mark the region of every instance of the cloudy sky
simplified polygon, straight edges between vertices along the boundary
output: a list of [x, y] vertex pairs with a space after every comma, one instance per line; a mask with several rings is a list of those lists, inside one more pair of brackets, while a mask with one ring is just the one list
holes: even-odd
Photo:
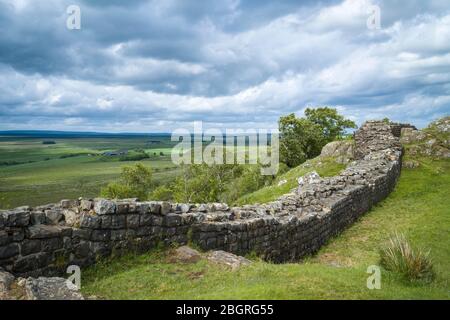
[[[224, 0], [127, 0], [0, 0], [0, 130], [32, 129], [119, 132], [167, 132], [180, 127], [190, 128], [192, 121], [203, 121], [205, 126], [224, 128], [273, 128], [281, 115], [294, 112], [301, 116], [305, 107], [325, 105], [337, 107], [341, 112], [359, 124], [364, 120], [388, 117], [394, 120], [413, 123], [421, 127], [433, 119], [450, 114], [450, 4], [448, 0], [396, 0], [292, 1]], [[69, 30], [66, 26], [68, 5], [78, 5], [81, 11], [81, 30]], [[381, 29], [366, 27], [374, 5], [380, 6]]]

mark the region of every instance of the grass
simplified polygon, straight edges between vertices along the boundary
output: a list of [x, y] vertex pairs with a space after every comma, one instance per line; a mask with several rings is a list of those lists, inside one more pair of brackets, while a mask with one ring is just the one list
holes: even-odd
[[[450, 161], [434, 161], [421, 157], [419, 169], [403, 169], [398, 185], [393, 193], [338, 237], [333, 239], [314, 256], [306, 259], [302, 263], [272, 264], [257, 260], [251, 265], [235, 272], [220, 268], [203, 260], [195, 264], [174, 264], [167, 261], [168, 251], [156, 250], [144, 255], [132, 255], [103, 262], [82, 272], [82, 290], [84, 294], [110, 299], [450, 299], [450, 216], [449, 212], [450, 202]], [[394, 230], [404, 233], [413, 244], [430, 250], [436, 273], [436, 279], [430, 284], [411, 283], [396, 273], [382, 269], [381, 290], [369, 290], [366, 286], [367, 266], [379, 264], [381, 247]], [[298, 172], [290, 174], [297, 177]]]
[[389, 238], [389, 242], [381, 249], [380, 256], [381, 254], [380, 264], [387, 270], [396, 272], [403, 275], [407, 279], [411, 281], [416, 281], [431, 282], [434, 277], [433, 265], [429, 256], [430, 252], [426, 252], [418, 248], [413, 248], [404, 235], [396, 233]]
[[159, 152], [171, 149], [167, 146], [170, 142], [163, 142], [153, 145], [154, 149], [148, 149], [147, 141], [149, 138], [136, 137], [114, 138], [80, 138], [50, 139], [57, 143], [53, 145], [46, 145], [42, 144], [43, 139], [18, 137], [0, 137], [0, 163], [4, 161], [13, 161], [21, 164], [0, 166], [0, 209], [10, 208], [25, 205], [40, 205], [52, 202], [56, 202], [64, 198], [93, 197], [98, 196], [102, 187], [119, 176], [122, 166], [135, 163], [135, 161], [120, 161], [119, 157], [111, 157], [107, 159], [101, 156], [92, 156], [108, 150], [131, 149], [144, 149], [157, 151], [157, 156], [153, 156], [153, 151], [150, 158], [142, 161], [153, 168], [155, 182], [171, 180], [179, 172], [172, 162], [169, 153], [165, 156], [159, 156]]
[[[315, 171], [322, 177], [327, 177], [336, 175], [343, 169], [345, 168], [345, 165], [337, 163], [334, 158], [322, 158], [318, 157], [307, 161], [301, 165], [288, 171], [277, 178], [272, 185], [265, 187], [254, 192], [243, 196], [236, 201], [236, 205], [259, 203], [266, 203], [275, 200], [279, 197], [289, 192], [298, 185], [297, 179], [307, 173]], [[278, 186], [278, 183], [283, 180], [286, 180], [286, 183]]]

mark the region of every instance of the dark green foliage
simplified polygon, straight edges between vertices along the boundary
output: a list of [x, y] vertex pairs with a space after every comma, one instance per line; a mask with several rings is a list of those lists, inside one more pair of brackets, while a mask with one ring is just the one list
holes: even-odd
[[352, 121], [346, 119], [342, 116], [338, 114], [336, 109], [326, 107], [314, 109], [307, 108], [305, 112], [306, 118], [298, 118], [293, 114], [281, 117], [279, 121], [279, 128], [281, 136], [280, 145], [280, 160], [290, 167], [295, 167], [307, 160], [315, 157], [319, 155], [324, 145], [338, 138], [342, 138], [347, 128], [356, 128], [356, 124]]

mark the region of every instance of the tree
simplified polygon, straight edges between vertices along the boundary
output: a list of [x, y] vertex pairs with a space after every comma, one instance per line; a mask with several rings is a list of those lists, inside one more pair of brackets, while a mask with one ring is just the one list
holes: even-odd
[[302, 163], [308, 159], [317, 156], [320, 152], [325, 142], [325, 140], [322, 128], [318, 125], [304, 118], [296, 118], [295, 114], [291, 114], [286, 116], [281, 117], [279, 121], [280, 141], [280, 153], [281, 161], [290, 167], [295, 167]]
[[152, 171], [150, 167], [145, 167], [142, 163], [138, 163], [133, 166], [124, 166], [122, 169], [119, 182], [115, 182], [108, 184], [101, 192], [101, 196], [109, 198], [127, 198], [136, 197], [143, 200], [146, 199], [149, 191], [153, 186], [152, 175]]
[[238, 167], [237, 165], [223, 164], [210, 166], [206, 164], [194, 164], [190, 165], [182, 165], [182, 175], [177, 178], [173, 186], [173, 196], [175, 201], [180, 202], [212, 202], [221, 201], [221, 196], [225, 190], [227, 183], [233, 179], [236, 175], [235, 171]]
[[322, 128], [323, 132], [326, 142], [330, 142], [338, 138], [342, 137], [345, 132], [345, 129], [350, 128], [357, 128], [356, 124], [352, 121], [343, 117], [343, 116], [339, 114], [335, 108], [324, 107], [320, 107], [315, 109], [307, 108], [305, 112], [306, 119], [317, 125], [318, 125]]
[[356, 124], [352, 121], [344, 118], [343, 116], [338, 114], [337, 110], [329, 107], [323, 107], [314, 109], [307, 108], [305, 111], [305, 118], [298, 118], [293, 114], [281, 117], [279, 121], [280, 141], [280, 153], [281, 161], [290, 167], [295, 167], [302, 163], [308, 159], [318, 156], [322, 148], [325, 144], [343, 136], [346, 128], [356, 128]]

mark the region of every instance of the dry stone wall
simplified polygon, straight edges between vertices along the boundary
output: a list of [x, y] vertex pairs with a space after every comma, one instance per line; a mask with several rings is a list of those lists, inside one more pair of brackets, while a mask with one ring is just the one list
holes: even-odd
[[131, 250], [144, 252], [159, 245], [194, 243], [204, 250], [223, 250], [242, 255], [253, 251], [265, 259], [276, 262], [284, 262], [298, 259], [315, 252], [328, 240], [339, 233], [392, 191], [400, 174], [402, 149], [393, 126], [373, 121], [364, 124], [355, 134], [355, 140], [357, 160], [353, 162], [337, 176], [308, 182], [277, 200], [263, 205], [245, 205], [241, 207], [231, 208], [222, 203], [196, 204], [181, 204], [153, 201], [141, 202], [136, 199], [116, 200], [97, 199], [63, 200], [58, 204], [51, 204], [33, 208], [23, 207], [0, 212], [0, 267], [18, 276], [29, 276], [54, 275], [63, 273], [68, 265], [89, 266], [102, 257], [120, 255]]

